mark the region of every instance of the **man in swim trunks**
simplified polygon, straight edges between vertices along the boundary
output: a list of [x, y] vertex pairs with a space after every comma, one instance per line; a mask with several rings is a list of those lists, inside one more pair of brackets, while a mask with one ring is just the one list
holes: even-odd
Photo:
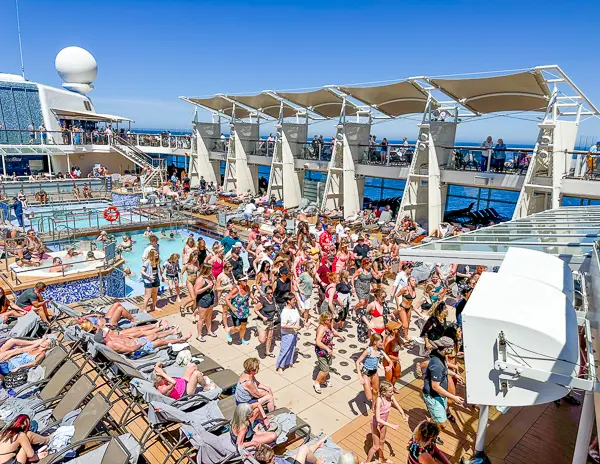
[[27, 289], [16, 298], [15, 304], [27, 312], [34, 310], [38, 315], [42, 321], [48, 323], [52, 315], [48, 311], [47, 305], [51, 300], [50, 298], [46, 299], [42, 299], [42, 294], [46, 288], [46, 286], [42, 281], [35, 284], [34, 288]]
[[159, 348], [172, 344], [184, 342], [191, 338], [192, 334], [190, 333], [185, 336], [179, 336], [172, 338], [165, 338], [177, 334], [176, 329], [165, 329], [161, 326], [149, 329], [141, 326], [137, 331], [129, 329], [127, 336], [112, 330], [105, 327], [97, 331], [95, 340], [103, 343], [109, 348], [120, 354], [131, 354], [137, 351], [141, 351], [145, 353], [150, 353]]

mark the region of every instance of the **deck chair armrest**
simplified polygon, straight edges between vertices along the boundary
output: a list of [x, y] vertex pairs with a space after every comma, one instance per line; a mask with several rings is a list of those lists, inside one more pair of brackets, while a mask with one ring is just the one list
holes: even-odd
[[64, 458], [64, 455], [69, 452], [76, 450], [80, 447], [84, 445], [96, 442], [107, 443], [116, 438], [111, 436], [93, 436], [95, 437], [90, 437], [71, 444], [51, 455], [49, 461], [46, 462], [46, 464], [52, 464]]
[[303, 445], [309, 442], [311, 438], [311, 428], [309, 424], [302, 424], [296, 426], [292, 428], [288, 431], [288, 436], [296, 433], [296, 432], [304, 430], [306, 435], [303, 441]]

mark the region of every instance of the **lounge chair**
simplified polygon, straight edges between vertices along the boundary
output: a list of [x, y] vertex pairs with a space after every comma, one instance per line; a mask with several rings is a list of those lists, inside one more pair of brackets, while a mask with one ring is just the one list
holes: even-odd
[[97, 387], [87, 376], [81, 376], [64, 395], [42, 401], [33, 408], [35, 412], [33, 418], [40, 425], [46, 422], [47, 412], [51, 411], [49, 419], [56, 421], [61, 421], [67, 414], [80, 406], [86, 398], [90, 396]]
[[140, 445], [131, 434], [127, 433], [118, 437], [106, 436], [91, 437], [68, 446], [58, 453], [54, 454], [48, 464], [53, 464], [64, 458], [64, 455], [79, 448], [84, 445], [105, 442], [105, 444], [74, 459], [65, 462], [69, 464], [125, 464], [138, 462], [141, 449]]
[[[250, 454], [243, 448], [236, 447], [232, 444], [229, 430], [218, 436], [216, 436], [200, 424], [192, 422], [181, 426], [180, 431], [180, 442], [187, 439], [197, 452], [197, 456], [195, 462], [199, 464], [221, 464], [242, 461]], [[290, 428], [287, 432], [287, 440], [277, 445], [288, 445], [302, 438], [304, 444], [308, 442], [311, 438], [311, 426], [296, 416], [296, 426]], [[273, 421], [278, 415], [287, 414], [291, 412], [286, 408], [282, 408], [267, 414]], [[192, 461], [191, 450], [185, 453], [188, 459]]]
[[[91, 433], [93, 432], [109, 411], [112, 406], [102, 394], [95, 394], [92, 398], [81, 411], [73, 423], [75, 430], [74, 435], [72, 436], [70, 445], [64, 447], [69, 448], [73, 451], [86, 442]], [[60, 424], [60, 420], [49, 425], [39, 433], [44, 434], [56, 429]], [[42, 464], [48, 464], [52, 461], [55, 461], [55, 455], [53, 454], [39, 461]], [[57, 453], [63, 454], [64, 448]]]
[[[67, 357], [67, 352], [59, 346], [52, 349], [42, 361], [39, 365], [45, 369], [45, 377], [40, 381], [28, 383], [16, 391], [14, 397], [18, 398], [31, 389], [42, 388], [40, 392], [39, 398], [45, 400], [56, 396], [81, 370], [72, 360], [65, 361]], [[61, 365], [60, 369], [56, 370]]]
[[[98, 352], [106, 359], [113, 369], [119, 372], [130, 380], [130, 384], [136, 395], [143, 396], [147, 402], [158, 399], [161, 401], [172, 404], [174, 400], [165, 397], [155, 389], [151, 380], [154, 364], [145, 372], [114, 351], [105, 347]], [[231, 370], [223, 368], [210, 358], [204, 358], [204, 360], [198, 364], [198, 369], [207, 375], [217, 386], [220, 390], [219, 394], [225, 391], [232, 389], [237, 383], [239, 376]], [[167, 374], [177, 378], [182, 376], [185, 368], [173, 364], [164, 367]], [[193, 356], [204, 356], [198, 352], [192, 350]], [[206, 395], [194, 395], [197, 396], [202, 396], [206, 399]]]

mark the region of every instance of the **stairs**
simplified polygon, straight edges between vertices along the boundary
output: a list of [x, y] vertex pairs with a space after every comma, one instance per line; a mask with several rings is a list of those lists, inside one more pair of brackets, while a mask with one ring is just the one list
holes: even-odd
[[111, 139], [111, 145], [115, 150], [138, 166], [144, 171], [150, 171], [149, 175], [142, 176], [143, 187], [149, 186], [158, 187], [166, 180], [166, 174], [162, 160], [158, 160], [153, 158], [128, 141], [114, 134]]

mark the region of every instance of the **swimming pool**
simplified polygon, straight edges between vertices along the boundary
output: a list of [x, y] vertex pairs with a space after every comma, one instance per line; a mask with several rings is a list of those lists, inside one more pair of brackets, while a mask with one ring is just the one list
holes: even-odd
[[[115, 224], [105, 219], [103, 215], [104, 211], [109, 204], [105, 202], [90, 202], [92, 203], [65, 205], [53, 205], [33, 207], [25, 211], [25, 223], [27, 227], [30, 222], [35, 231], [46, 232], [67, 227], [72, 229], [89, 228], [96, 228], [100, 230], [105, 226]], [[120, 211], [120, 215], [119, 222], [124, 225], [135, 223], [139, 223], [147, 218], [143, 216], [126, 211]], [[12, 222], [16, 224], [16, 219]]]
[[[136, 275], [132, 278], [127, 278], [126, 283], [128, 287], [128, 296], [136, 296], [143, 295], [144, 291], [143, 284], [140, 279], [140, 273], [143, 251], [149, 244], [148, 238], [144, 236], [144, 230], [126, 232], [134, 242], [132, 250], [123, 252], [122, 256], [125, 261], [125, 266], [128, 266]], [[179, 229], [157, 228], [152, 231], [159, 237], [159, 241], [161, 264], [169, 258], [174, 253], [181, 255], [186, 241], [191, 233], [196, 241], [201, 237], [205, 240], [207, 248], [211, 250], [213, 243], [218, 240], [184, 229]], [[122, 240], [123, 232], [118, 232], [113, 234], [117, 240], [117, 246]], [[81, 238], [84, 240], [95, 240], [98, 236], [90, 237]], [[168, 238], [172, 231], [175, 235], [173, 241]], [[167, 238], [161, 237], [161, 231], [165, 231]], [[102, 249], [101, 243], [97, 242], [100, 249]], [[180, 258], [180, 265], [183, 265]]]

